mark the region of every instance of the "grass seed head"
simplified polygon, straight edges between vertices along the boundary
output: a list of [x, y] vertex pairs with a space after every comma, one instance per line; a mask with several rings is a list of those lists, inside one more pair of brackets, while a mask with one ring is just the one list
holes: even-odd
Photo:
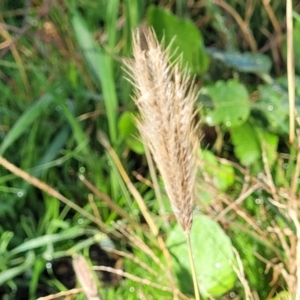
[[158, 41], [153, 30], [145, 28], [142, 32], [138, 29], [133, 36], [133, 60], [125, 62], [130, 79], [135, 88], [135, 102], [140, 112], [141, 117], [138, 121], [138, 126], [145, 143], [150, 150], [161, 174], [173, 210], [177, 220], [187, 234], [191, 231], [194, 197], [196, 170], [195, 152], [199, 144], [194, 122], [195, 118], [195, 111], [196, 89], [186, 70], [181, 70], [178, 61], [170, 63], [170, 52], [168, 47], [165, 51]]

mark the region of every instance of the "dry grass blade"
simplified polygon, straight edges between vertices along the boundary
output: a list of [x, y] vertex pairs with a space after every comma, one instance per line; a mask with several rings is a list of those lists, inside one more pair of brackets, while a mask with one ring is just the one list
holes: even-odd
[[236, 21], [238, 25], [239, 25], [242, 32], [245, 40], [248, 44], [251, 49], [252, 52], [256, 52], [257, 50], [257, 45], [252, 33], [251, 30], [247, 24], [237, 12], [230, 4], [226, 3], [228, 1], [218, 0], [213, 0], [212, 2], [221, 7], [229, 13]]
[[8, 170], [19, 177], [23, 179], [30, 184], [36, 187], [45, 192], [49, 195], [58, 199], [65, 204], [81, 214], [82, 215], [89, 219], [100, 227], [101, 230], [106, 231], [106, 225], [99, 219], [98, 219], [72, 201], [68, 199], [61, 194], [53, 188], [41, 181], [35, 177], [32, 176], [28, 173], [17, 167], [11, 163], [1, 156], [0, 157], [0, 165], [1, 165]]
[[136, 234], [131, 230], [130, 226], [124, 227], [121, 222], [117, 222], [119, 223], [113, 223], [114, 227], [120, 231], [124, 237], [125, 237], [131, 242], [133, 247], [137, 247], [138, 248], [151, 258], [151, 260], [157, 264], [162, 271], [163, 274], [168, 274], [168, 271], [162, 263], [160, 259], [156, 256], [152, 249]]
[[161, 290], [164, 291], [171, 292], [172, 294], [173, 290], [172, 288], [168, 286], [164, 286], [151, 281], [147, 279], [138, 277], [132, 274], [125, 272], [124, 271], [119, 269], [115, 269], [111, 267], [103, 266], [93, 266], [93, 270], [110, 272], [130, 279], [134, 281], [138, 282], [142, 284], [148, 285]]
[[[165, 187], [177, 220], [187, 235], [189, 234], [192, 223], [192, 214], [194, 202], [194, 196], [196, 172], [195, 152], [199, 144], [194, 124], [195, 114], [194, 106], [196, 97], [196, 88], [191, 82], [187, 72], [180, 69], [177, 63], [169, 64], [170, 54], [168, 50], [162, 50], [161, 46], [152, 30], [146, 28], [143, 32], [137, 31], [133, 38], [133, 48], [134, 60], [125, 62], [129, 73], [136, 90], [136, 103], [141, 113], [141, 118], [138, 122], [139, 129], [152, 154], [164, 181]], [[145, 45], [148, 50], [143, 50]]]
[[[157, 240], [162, 251], [168, 262], [170, 261], [170, 255], [167, 249], [164, 241], [162, 237], [158, 235], [159, 230], [156, 224], [150, 214], [142, 197], [136, 188], [131, 181], [124, 168], [116, 153], [109, 143], [107, 137], [100, 131], [98, 131], [97, 137], [99, 141], [107, 150], [111, 156], [115, 163], [121, 175], [129, 190], [134, 197], [151, 231], [156, 238], [157, 236]], [[172, 282], [173, 282], [173, 278], [171, 272], [167, 272]]]
[[232, 266], [244, 289], [244, 290], [246, 297], [247, 300], [256, 300], [252, 293], [250, 289], [249, 284], [245, 276], [243, 265], [239, 254], [237, 250], [234, 247], [232, 248], [236, 258], [237, 264], [235, 267], [234, 263]]
[[152, 268], [147, 264], [134, 255], [126, 252], [117, 250], [115, 249], [102, 247], [103, 250], [110, 253], [116, 254], [119, 256], [126, 258], [130, 260], [139, 266], [139, 268], [142, 268], [151, 274], [157, 277], [159, 277], [160, 276], [158, 272]]
[[138, 191], [132, 183], [123, 166], [121, 162], [116, 153], [109, 143], [108, 139], [107, 138], [103, 132], [99, 131], [98, 132], [97, 137], [99, 141], [107, 150], [113, 159], [122, 177], [128, 188], [128, 189], [135, 198], [145, 219], [147, 222], [153, 234], [156, 236], [158, 235], [158, 228], [155, 223], [148, 211], [146, 206], [141, 196]]
[[75, 288], [70, 290], [61, 292], [54, 294], [43, 297], [40, 297], [36, 300], [52, 300], [57, 299], [61, 300], [63, 296], [64, 298], [62, 299], [70, 299], [67, 297], [71, 297], [82, 292], [82, 288]]
[[92, 272], [86, 260], [82, 255], [77, 254], [73, 256], [73, 267], [77, 277], [79, 281], [88, 300], [100, 300], [97, 289], [97, 285], [92, 273]]

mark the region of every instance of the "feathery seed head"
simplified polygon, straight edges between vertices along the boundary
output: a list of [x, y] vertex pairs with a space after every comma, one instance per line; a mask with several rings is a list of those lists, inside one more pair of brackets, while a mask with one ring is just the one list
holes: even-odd
[[194, 106], [197, 95], [195, 85], [191, 82], [187, 70], [181, 71], [178, 62], [169, 63], [170, 56], [169, 49], [163, 50], [152, 29], [144, 29], [143, 33], [145, 40], [141, 39], [141, 33], [138, 29], [133, 36], [133, 60], [125, 62], [129, 76], [135, 88], [135, 102], [140, 111], [141, 116], [138, 122], [138, 127], [145, 142], [152, 154], [160, 172], [173, 210], [177, 220], [187, 234], [191, 231], [196, 171], [195, 151], [198, 147], [199, 143], [194, 122], [195, 116]]

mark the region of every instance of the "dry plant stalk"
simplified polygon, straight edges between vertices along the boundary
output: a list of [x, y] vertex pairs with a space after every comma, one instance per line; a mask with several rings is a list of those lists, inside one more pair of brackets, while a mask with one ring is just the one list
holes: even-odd
[[79, 254], [75, 254], [73, 257], [73, 266], [76, 276], [79, 281], [88, 300], [101, 300], [98, 294], [97, 285], [97, 284], [94, 278], [91, 270], [86, 260], [83, 256]]
[[190, 233], [192, 222], [192, 215], [194, 203], [194, 196], [196, 173], [196, 159], [195, 152], [199, 145], [199, 140], [196, 133], [197, 127], [194, 123], [195, 115], [194, 105], [197, 95], [195, 85], [190, 79], [187, 70], [181, 70], [177, 60], [174, 64], [169, 64], [170, 56], [169, 48], [163, 50], [152, 29], [144, 29], [141, 33], [138, 29], [133, 36], [133, 51], [134, 59], [125, 62], [132, 82], [135, 88], [135, 102], [142, 116], [138, 121], [138, 127], [146, 145], [150, 150], [161, 174], [173, 210], [177, 220], [187, 235]]

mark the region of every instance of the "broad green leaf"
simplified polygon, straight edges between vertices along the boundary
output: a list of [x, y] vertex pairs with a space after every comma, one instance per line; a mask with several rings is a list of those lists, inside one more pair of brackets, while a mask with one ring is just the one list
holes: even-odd
[[288, 103], [288, 98], [287, 89], [280, 84], [276, 83], [274, 84], [267, 84], [258, 86], [259, 98], [252, 106], [256, 110], [263, 115], [266, 119], [270, 129], [277, 132], [284, 134], [289, 134], [288, 118], [289, 114]]
[[137, 133], [138, 131], [135, 124], [134, 118], [134, 114], [128, 111], [127, 111], [123, 113], [122, 114], [119, 119], [118, 125], [119, 129], [119, 131], [122, 137], [125, 138], [129, 137]]
[[[288, 85], [287, 77], [283, 76], [276, 79], [273, 84], [258, 85], [259, 99], [252, 104], [252, 108], [259, 112], [263, 116], [266, 118], [268, 129], [274, 132], [280, 133], [285, 135], [289, 133], [289, 121], [288, 123], [289, 115]], [[300, 77], [295, 75], [296, 109], [299, 110], [300, 108]]]
[[235, 177], [234, 170], [231, 166], [227, 165], [223, 165], [218, 162], [216, 157], [215, 156], [211, 151], [207, 150], [203, 150], [201, 153], [201, 160], [202, 158], [205, 164], [204, 168], [207, 173], [212, 176], [213, 180], [213, 182], [216, 188], [222, 191], [224, 191], [234, 183]]
[[[232, 250], [231, 242], [229, 238], [222, 229], [219, 224], [207, 216], [203, 215], [195, 215], [191, 235], [191, 242], [194, 259], [200, 291], [204, 295], [219, 296], [229, 291], [234, 285], [236, 278], [232, 266], [235, 262], [234, 254]], [[177, 224], [170, 233], [167, 239], [167, 245], [172, 255], [172, 260], [179, 286], [184, 293], [189, 294], [193, 294], [193, 289], [185, 235], [181, 227]]]
[[[205, 210], [212, 202], [214, 200], [214, 196], [210, 191], [211, 187], [210, 184], [207, 183], [201, 178], [198, 183], [197, 186], [195, 197], [197, 201], [197, 203], [199, 203], [201, 207], [201, 209]], [[172, 211], [172, 209], [169, 210]]]
[[20, 137], [25, 131], [27, 131], [32, 123], [37, 120], [38, 117], [47, 109], [54, 98], [52, 94], [46, 94], [39, 99], [31, 105], [28, 108], [20, 117], [13, 126], [7, 134], [1, 144], [0, 149], [0, 155], [3, 155], [6, 150], [12, 145], [14, 141]]
[[207, 71], [209, 60], [204, 48], [202, 35], [194, 24], [190, 20], [179, 18], [168, 11], [154, 6], [150, 6], [147, 12], [147, 20], [149, 25], [153, 27], [159, 40], [164, 39], [166, 45], [169, 45], [172, 41], [171, 48], [171, 52], [176, 54], [171, 58], [175, 59], [180, 55], [182, 55], [182, 60], [183, 66], [188, 66], [193, 73], [200, 75]]
[[138, 139], [139, 133], [135, 123], [135, 117], [133, 113], [129, 112], [124, 112], [120, 117], [118, 121], [118, 127], [120, 135], [124, 138], [126, 143], [129, 148], [139, 154], [143, 154], [145, 152], [144, 149], [143, 143]]
[[218, 81], [212, 86], [207, 88], [207, 93], [212, 99], [213, 103], [215, 107], [206, 117], [206, 122], [211, 126], [219, 124], [223, 124], [229, 127], [239, 126], [245, 122], [249, 116], [250, 112], [250, 104], [248, 92], [244, 86], [238, 82], [234, 80], [230, 80], [226, 82], [224, 81]]
[[206, 48], [209, 55], [218, 60], [221, 61], [229, 67], [235, 68], [237, 70], [241, 72], [261, 74], [268, 74], [272, 66], [271, 59], [267, 56], [262, 54], [246, 52], [247, 53], [243, 53], [232, 51], [222, 51], [212, 48]]
[[234, 152], [236, 156], [241, 162], [244, 166], [248, 166], [257, 161], [261, 156], [261, 150], [260, 143], [255, 130], [249, 122], [237, 127], [233, 127], [231, 130], [231, 136], [232, 142], [234, 146]]

